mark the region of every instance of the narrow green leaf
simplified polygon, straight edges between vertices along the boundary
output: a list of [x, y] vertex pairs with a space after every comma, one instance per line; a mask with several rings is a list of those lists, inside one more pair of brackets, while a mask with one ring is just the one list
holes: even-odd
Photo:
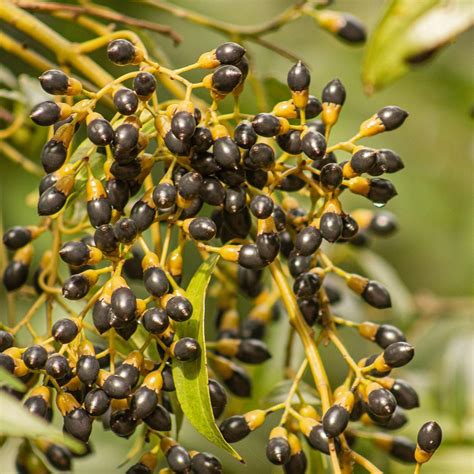
[[373, 91], [384, 87], [408, 72], [416, 58], [429, 57], [429, 53], [440, 48], [451, 41], [458, 35], [469, 28], [473, 23], [474, 10], [472, 8], [472, 2], [460, 0], [452, 0], [448, 2], [437, 0], [392, 0], [378, 25], [367, 43], [362, 75], [363, 81], [369, 93]]
[[208, 387], [207, 361], [205, 347], [205, 304], [206, 290], [219, 256], [215, 254], [202, 263], [190, 282], [187, 289], [187, 297], [193, 305], [193, 316], [187, 321], [176, 325], [176, 331], [179, 338], [186, 337], [191, 337], [197, 340], [202, 350], [201, 355], [196, 361], [182, 363], [174, 359], [172, 369], [178, 400], [185, 415], [195, 429], [215, 445], [224, 449], [237, 459], [242, 462], [242, 458], [224, 439], [214, 420], [210, 399]]
[[0, 391], [0, 435], [11, 437], [17, 437], [33, 439], [45, 439], [59, 444], [63, 444], [75, 452], [81, 453], [85, 450], [81, 443], [68, 436], [63, 434], [62, 431], [26, 410], [18, 400], [4, 392]]
[[25, 385], [16, 377], [9, 372], [3, 367], [0, 367], [0, 386], [7, 386], [12, 388], [12, 389], [21, 391], [25, 390]]

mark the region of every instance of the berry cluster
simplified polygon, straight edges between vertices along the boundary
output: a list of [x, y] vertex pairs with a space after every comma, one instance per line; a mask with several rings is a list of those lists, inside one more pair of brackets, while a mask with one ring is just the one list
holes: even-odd
[[[7, 291], [22, 290], [28, 279], [34, 240], [51, 231], [52, 247], [41, 259], [31, 279], [38, 298], [18, 325], [0, 330], [0, 365], [26, 383], [27, 393], [15, 392], [30, 412], [51, 422], [54, 411], [63, 417], [65, 431], [88, 446], [93, 422], [99, 420], [117, 436], [128, 438], [142, 424], [148, 449], [127, 473], [153, 473], [160, 449], [170, 467], [161, 472], [222, 473], [221, 463], [211, 454], [186, 450], [171, 437], [174, 385], [172, 363], [194, 362], [205, 350], [209, 359], [209, 395], [215, 420], [223, 414], [229, 393], [237, 397], [249, 397], [253, 383], [241, 364], [262, 364], [271, 357], [264, 340], [266, 328], [283, 306], [304, 347], [306, 356], [298, 371], [287, 370], [293, 385], [283, 403], [224, 419], [219, 428], [227, 443], [237, 442], [262, 425], [269, 414], [282, 411], [280, 422], [272, 429], [267, 447], [267, 459], [292, 474], [307, 471], [302, 442], [330, 457], [335, 471], [354, 462], [369, 468], [373, 465], [352, 448], [358, 438], [369, 438], [382, 449], [402, 461], [424, 464], [441, 443], [441, 430], [434, 421], [422, 426], [416, 444], [405, 438], [381, 433], [373, 428], [396, 430], [408, 422], [404, 411], [419, 407], [417, 392], [404, 380], [390, 377], [393, 369], [409, 364], [415, 352], [401, 331], [392, 325], [349, 321], [332, 313], [342, 295], [327, 276], [333, 274], [370, 305], [380, 309], [391, 307], [390, 293], [381, 284], [337, 267], [328, 255], [332, 244], [362, 246], [373, 236], [388, 236], [398, 228], [394, 215], [378, 210], [344, 211], [340, 198], [344, 191], [363, 196], [380, 208], [398, 193], [390, 180], [379, 176], [400, 171], [404, 163], [394, 151], [358, 145], [359, 140], [400, 127], [408, 114], [397, 106], [386, 106], [362, 123], [355, 137], [331, 146], [327, 142], [347, 97], [344, 86], [336, 78], [323, 88], [321, 99], [309, 94], [310, 72], [300, 60], [288, 72], [289, 99], [275, 105], [271, 112], [251, 115], [240, 112], [239, 100], [249, 69], [244, 47], [228, 42], [200, 56], [193, 65], [172, 71], [150, 60], [145, 50], [121, 38], [108, 43], [107, 57], [118, 66], [137, 65], [139, 69], [125, 74], [95, 93], [85, 90], [80, 82], [59, 70], [48, 70], [40, 76], [41, 87], [59, 100], [39, 103], [30, 114], [37, 125], [53, 127], [40, 156], [46, 174], [39, 183], [38, 225], [8, 229], [2, 242], [14, 254], [2, 277]], [[176, 336], [176, 328], [192, 317], [194, 309], [181, 283], [190, 273], [183, 254], [189, 243], [206, 260], [212, 253], [220, 256], [211, 293], [217, 298], [216, 337], [201, 348], [196, 338]], [[348, 364], [349, 374], [339, 387], [331, 391], [318, 353], [320, 341], [332, 342]], [[383, 351], [355, 362], [337, 334], [343, 326], [355, 328], [362, 337], [376, 343]], [[39, 440], [35, 444], [57, 470], [70, 470], [72, 454], [61, 446]], [[183, 100], [159, 101], [159, 80], [163, 75], [182, 83], [187, 88]], [[321, 406], [308, 403], [299, 387], [307, 366], [311, 371]], [[41, 337], [30, 322], [41, 305], [47, 304], [47, 333]], [[200, 88], [209, 90], [213, 105], [203, 111], [196, 107], [193, 93]], [[101, 98], [111, 96], [116, 114], [109, 120], [95, 110]], [[198, 83], [189, 82], [182, 74], [193, 69], [213, 70]], [[23, 326], [34, 338], [30, 346], [18, 347], [14, 337]], [[235, 101], [232, 113], [219, 114], [219, 104], [229, 96]], [[243, 317], [238, 304], [243, 298], [251, 301], [247, 317]], [[80, 145], [73, 141], [84, 128], [88, 139]], [[339, 162], [334, 151], [348, 152], [349, 160]], [[309, 198], [307, 208], [292, 194]], [[86, 301], [78, 313], [73, 300]], [[145, 335], [144, 343], [137, 344], [136, 334]], [[72, 96], [87, 97], [74, 103]]]

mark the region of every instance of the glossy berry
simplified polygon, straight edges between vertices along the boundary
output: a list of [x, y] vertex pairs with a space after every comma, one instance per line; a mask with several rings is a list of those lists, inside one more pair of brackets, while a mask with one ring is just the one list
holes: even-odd
[[338, 165], [334, 163], [328, 163], [322, 167], [320, 176], [320, 180], [323, 187], [329, 190], [333, 190], [339, 186], [342, 182], [343, 178], [342, 168]]
[[376, 115], [380, 120], [387, 131], [391, 131], [400, 127], [408, 116], [408, 113], [402, 109], [396, 106], [386, 106], [378, 111]]
[[129, 396], [131, 391], [131, 387], [129, 383], [123, 378], [117, 375], [110, 375], [105, 381], [102, 387], [104, 391], [110, 398], [117, 399], [123, 399]]
[[[322, 424], [316, 424], [311, 430], [308, 436], [308, 440], [311, 447], [325, 454], [329, 455], [329, 450], [328, 437], [323, 428]], [[339, 443], [337, 438], [335, 438], [336, 449], [338, 449]]]
[[275, 161], [275, 155], [274, 151], [272, 147], [265, 143], [257, 143], [251, 147], [247, 156], [244, 161], [245, 166], [251, 169], [256, 169], [267, 170], [271, 169]]
[[24, 407], [32, 414], [45, 419], [47, 418], [50, 407], [49, 408], [47, 401], [41, 396], [37, 395], [35, 396], [31, 396], [26, 399], [24, 403]]
[[229, 418], [223, 421], [220, 426], [220, 430], [225, 440], [229, 443], [234, 443], [239, 441], [245, 438], [251, 431], [249, 426], [247, 422], [243, 416], [237, 415]]
[[88, 260], [90, 256], [90, 249], [86, 244], [81, 241], [72, 241], [64, 243], [59, 252], [61, 259], [65, 262], [70, 265], [77, 266], [81, 266], [85, 264]]
[[280, 437], [275, 437], [270, 439], [266, 447], [266, 455], [268, 460], [273, 464], [277, 465], [281, 465], [285, 464], [290, 460], [291, 454], [291, 449], [287, 439]]
[[350, 413], [345, 408], [337, 404], [330, 407], [324, 415], [322, 421], [324, 431], [328, 437], [334, 438], [338, 436], [343, 433], [347, 426], [349, 422], [350, 417]]
[[214, 222], [210, 218], [206, 217], [195, 217], [191, 222], [189, 226], [189, 232], [192, 238], [198, 241], [208, 241], [214, 238], [217, 232], [217, 228]]
[[281, 134], [277, 136], [277, 141], [278, 145], [282, 148], [282, 150], [292, 155], [300, 154], [302, 152], [301, 137], [301, 132], [298, 130], [291, 130], [285, 134]]
[[215, 178], [210, 177], [203, 180], [199, 192], [199, 196], [205, 203], [216, 206], [223, 204], [226, 194], [225, 189], [221, 182]]
[[420, 429], [418, 433], [417, 439], [417, 443], [420, 448], [424, 451], [428, 453], [432, 453], [438, 449], [441, 443], [442, 439], [442, 431], [440, 426], [435, 421], [431, 421], [424, 424]]
[[361, 295], [364, 300], [372, 306], [381, 309], [387, 308], [391, 307], [391, 300], [390, 295], [386, 289], [379, 283], [370, 279]]
[[319, 276], [314, 273], [307, 272], [299, 275], [296, 278], [293, 285], [293, 291], [297, 297], [302, 298], [310, 298], [315, 295], [321, 286], [321, 280]]
[[29, 267], [28, 265], [22, 262], [16, 260], [12, 260], [7, 266], [3, 274], [3, 283], [7, 291], [13, 291], [19, 288], [25, 284], [28, 277]]
[[298, 61], [289, 71], [287, 77], [287, 83], [290, 90], [296, 92], [307, 90], [309, 87], [311, 79], [309, 70], [302, 61]]
[[330, 103], [342, 106], [344, 104], [346, 97], [346, 93], [345, 89], [343, 85], [339, 79], [334, 79], [327, 84], [324, 88], [322, 94], [322, 103]]
[[392, 213], [384, 211], [386, 212], [377, 212], [372, 219], [369, 226], [370, 231], [376, 235], [385, 237], [391, 235], [398, 230], [398, 224], [395, 216]]
[[94, 384], [97, 378], [100, 368], [99, 362], [95, 356], [89, 355], [84, 355], [79, 358], [76, 367], [76, 373], [79, 378], [85, 385], [90, 386]]
[[137, 127], [130, 123], [123, 123], [116, 128], [114, 132], [113, 140], [114, 144], [114, 152], [116, 160], [125, 163], [131, 161], [134, 155], [128, 156], [125, 152], [133, 149], [138, 143], [139, 135], [139, 131]]
[[336, 241], [342, 234], [343, 228], [343, 221], [341, 216], [333, 212], [326, 212], [321, 216], [320, 223], [320, 231], [323, 238], [331, 243]]
[[181, 362], [186, 362], [195, 360], [199, 357], [201, 353], [201, 349], [199, 343], [195, 339], [188, 337], [184, 337], [178, 341], [174, 344], [172, 349], [174, 357]]
[[177, 193], [176, 187], [169, 183], [160, 183], [154, 188], [153, 195], [153, 200], [155, 204], [158, 209], [167, 209], [174, 205], [176, 199]]
[[163, 309], [159, 308], [151, 308], [146, 310], [142, 316], [142, 323], [145, 329], [152, 334], [161, 334], [168, 328], [169, 324], [169, 319], [167, 313]]
[[399, 171], [404, 168], [405, 165], [399, 155], [393, 151], [388, 149], [381, 149], [377, 152], [383, 159], [385, 163], [385, 171], [388, 173], [394, 173]]
[[210, 130], [206, 127], [196, 127], [196, 128], [191, 138], [191, 144], [195, 152], [203, 152], [208, 150], [212, 146], [213, 142], [212, 134]]
[[132, 43], [124, 39], [115, 39], [108, 44], [107, 51], [107, 55], [110, 61], [118, 65], [126, 65], [131, 63], [134, 59], [136, 50]]
[[376, 159], [377, 152], [375, 150], [367, 149], [360, 149], [353, 154], [350, 161], [350, 166], [356, 173], [360, 174], [368, 172], [374, 164]]
[[34, 345], [27, 348], [25, 352], [21, 355], [24, 362], [27, 367], [33, 370], [38, 370], [43, 368], [48, 358], [48, 354], [46, 350], [43, 346], [39, 345]]
[[406, 342], [405, 336], [401, 330], [394, 326], [386, 324], [383, 324], [379, 326], [375, 335], [375, 341], [380, 347], [384, 349], [393, 343], [398, 342]]
[[410, 385], [405, 381], [401, 379], [396, 379], [390, 389], [397, 401], [397, 404], [402, 408], [407, 409], [411, 409], [419, 407], [419, 399], [418, 395], [411, 385]]
[[163, 432], [164, 431], [169, 431], [171, 428], [171, 420], [169, 412], [161, 405], [157, 404], [151, 414], [144, 418], [144, 422], [151, 428], [157, 431]]
[[313, 160], [317, 160], [323, 158], [326, 152], [326, 141], [324, 137], [321, 133], [313, 131], [308, 131], [303, 137], [301, 142], [302, 150], [309, 158]]
[[218, 474], [223, 473], [222, 465], [219, 460], [214, 455], [205, 452], [201, 452], [194, 455], [191, 459], [191, 469], [193, 473], [198, 474]]
[[34, 123], [41, 126], [49, 126], [55, 123], [60, 120], [61, 116], [61, 109], [55, 102], [51, 101], [45, 101], [35, 106], [32, 110], [30, 116]]
[[132, 416], [136, 419], [142, 419], [147, 417], [152, 414], [158, 402], [158, 397], [154, 390], [153, 390], [144, 386], [136, 390], [131, 399], [130, 404], [130, 409]]
[[131, 115], [135, 113], [138, 107], [138, 98], [136, 94], [131, 90], [126, 88], [122, 88], [115, 93], [113, 97], [114, 106], [118, 112], [124, 115]]
[[242, 73], [238, 67], [231, 65], [224, 65], [217, 68], [212, 75], [212, 88], [219, 93], [226, 94], [232, 92], [240, 83], [242, 79]]
[[257, 134], [264, 137], [272, 137], [278, 135], [281, 127], [279, 119], [274, 115], [267, 113], [260, 113], [254, 117], [252, 122], [252, 126]]
[[101, 250], [106, 253], [110, 253], [115, 251], [118, 246], [118, 242], [113, 231], [113, 226], [110, 224], [105, 224], [100, 226], [95, 230], [94, 237], [94, 242], [97, 247]]
[[175, 472], [188, 472], [191, 464], [191, 459], [188, 453], [182, 446], [178, 445], [174, 445], [166, 452], [165, 456], [169, 467]]
[[171, 319], [178, 322], [186, 321], [191, 317], [193, 310], [192, 304], [188, 299], [183, 296], [174, 296], [167, 301], [166, 306], [166, 312]]
[[44, 91], [50, 94], [57, 95], [62, 95], [66, 94], [68, 87], [69, 78], [63, 71], [59, 70], [52, 69], [44, 72], [39, 78], [40, 84]]
[[257, 135], [250, 122], [246, 121], [241, 121], [234, 131], [234, 139], [238, 146], [245, 149], [249, 149], [256, 143], [257, 139]]
[[229, 169], [234, 169], [240, 161], [240, 151], [236, 143], [229, 137], [223, 137], [217, 139], [214, 144], [213, 149], [214, 157], [217, 163], [224, 168]]
[[0, 352], [2, 352], [9, 348], [13, 346], [14, 342], [14, 339], [11, 333], [10, 333], [5, 330], [0, 330]]
[[168, 279], [164, 271], [159, 268], [155, 267], [150, 267], [145, 270], [143, 274], [143, 279], [146, 290], [152, 295], [157, 297], [161, 297], [169, 291], [169, 284]]
[[112, 309], [115, 315], [119, 318], [126, 320], [128, 320], [133, 317], [136, 311], [137, 307], [136, 298], [134, 294], [130, 288], [126, 287], [122, 287], [115, 290], [112, 294], [111, 303]]
[[55, 379], [60, 379], [67, 375], [70, 371], [68, 360], [62, 355], [54, 354], [50, 356], [46, 362], [45, 369], [47, 374]]
[[405, 342], [397, 342], [390, 345], [384, 350], [383, 355], [384, 360], [388, 366], [395, 368], [404, 366], [409, 363], [412, 359], [414, 355], [414, 348], [409, 344]]
[[143, 71], [139, 73], [135, 77], [133, 81], [133, 89], [137, 95], [141, 98], [147, 98], [151, 96], [156, 89], [157, 85], [155, 77], [149, 72]]
[[56, 469], [60, 471], [71, 471], [72, 459], [72, 455], [70, 451], [66, 448], [62, 446], [55, 444], [50, 444], [46, 450], [45, 455], [49, 463]]
[[397, 405], [396, 400], [392, 393], [386, 389], [382, 388], [371, 391], [368, 396], [368, 400], [367, 404], [369, 409], [374, 415], [382, 417], [389, 417], [393, 414], [395, 410]]
[[313, 226], [308, 226], [300, 231], [297, 235], [295, 241], [295, 248], [298, 254], [304, 256], [309, 256], [313, 254], [318, 249], [322, 242], [322, 237], [321, 233], [318, 229]]
[[4, 233], [3, 238], [3, 244], [10, 250], [16, 250], [23, 247], [29, 243], [32, 239], [32, 235], [30, 230], [26, 227], [15, 226], [9, 229]]
[[215, 51], [215, 55], [217, 60], [222, 64], [237, 64], [241, 59], [244, 55], [246, 51], [242, 46], [236, 43], [232, 42], [226, 42], [217, 47]]
[[66, 203], [67, 197], [64, 193], [58, 190], [55, 186], [51, 186], [42, 193], [38, 202], [37, 212], [41, 216], [48, 216], [53, 215], [60, 211]]
[[260, 255], [257, 246], [253, 244], [246, 244], [241, 247], [239, 252], [238, 263], [242, 266], [249, 269], [260, 269], [265, 266], [265, 262]]
[[189, 200], [194, 198], [198, 196], [203, 179], [199, 173], [195, 172], [189, 172], [182, 176], [178, 183], [178, 191], [181, 196], [185, 199]]
[[110, 419], [110, 427], [113, 432], [118, 436], [127, 438], [132, 435], [135, 430], [137, 425], [137, 421], [133, 417], [130, 410], [119, 410], [112, 413]]
[[114, 138], [114, 132], [111, 125], [107, 120], [98, 118], [91, 121], [87, 126], [87, 136], [92, 143], [98, 146], [105, 146], [111, 143]]
[[66, 159], [67, 155], [67, 150], [66, 146], [62, 142], [51, 139], [46, 143], [42, 149], [40, 157], [43, 168], [47, 173], [51, 173], [59, 169], [64, 163]]
[[76, 408], [67, 414], [64, 418], [64, 430], [72, 436], [83, 442], [88, 442], [92, 429], [92, 420], [89, 414], [84, 409], [80, 408]]
[[134, 241], [138, 234], [138, 230], [135, 223], [136, 222], [129, 218], [122, 218], [114, 224], [113, 229], [114, 234], [117, 240], [118, 241], [124, 244], [130, 244]]
[[86, 296], [90, 288], [90, 284], [87, 278], [81, 274], [75, 274], [68, 278], [64, 283], [62, 289], [62, 293], [64, 297], [68, 299], [75, 300], [81, 299]]
[[251, 199], [250, 205], [250, 209], [253, 215], [258, 219], [265, 219], [269, 218], [272, 214], [274, 209], [274, 203], [272, 199], [268, 196], [264, 195], [258, 195]]
[[73, 320], [65, 318], [58, 321], [53, 324], [52, 329], [52, 335], [55, 339], [57, 341], [63, 344], [66, 344], [74, 340], [78, 333], [78, 329], [77, 325]]
[[196, 127], [196, 122], [193, 115], [185, 111], [181, 111], [174, 114], [171, 121], [171, 130], [176, 137], [180, 140], [186, 141], [190, 139], [193, 135], [195, 131]]

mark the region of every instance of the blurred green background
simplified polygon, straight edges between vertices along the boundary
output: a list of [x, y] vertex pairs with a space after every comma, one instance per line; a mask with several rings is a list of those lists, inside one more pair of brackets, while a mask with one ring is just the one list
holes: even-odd
[[[385, 282], [395, 296], [394, 310], [380, 315], [350, 300], [344, 307], [344, 316], [365, 319], [399, 320], [418, 350], [411, 367], [399, 372], [419, 389], [423, 406], [410, 414], [411, 422], [401, 433], [413, 437], [424, 420], [435, 419], [444, 427], [445, 441], [438, 453], [422, 470], [427, 473], [474, 473], [473, 442], [473, 384], [474, 336], [472, 320], [473, 195], [472, 113], [473, 99], [473, 32], [466, 33], [429, 63], [425, 64], [382, 91], [366, 97], [360, 78], [363, 48], [344, 45], [317, 27], [310, 18], [303, 18], [265, 37], [300, 56], [312, 69], [311, 92], [317, 96], [328, 81], [337, 76], [345, 84], [348, 98], [331, 140], [346, 139], [354, 134], [360, 122], [385, 105], [396, 104], [409, 111], [410, 115], [402, 129], [365, 141], [369, 146], [395, 149], [405, 161], [406, 169], [392, 177], [399, 194], [386, 208], [398, 215], [400, 230], [396, 237], [376, 242], [371, 246], [382, 258], [368, 252], [351, 255], [357, 267], [366, 261], [364, 271]], [[174, 66], [179, 67], [194, 62], [201, 53], [213, 48], [226, 38], [221, 35], [145, 6], [121, 0], [105, 3], [116, 9], [133, 10], [132, 15], [170, 25], [183, 36], [183, 42], [176, 48], [163, 36], [150, 35]], [[252, 24], [265, 21], [289, 6], [292, 2], [281, 0], [179, 0], [176, 4], [235, 24]], [[36, 222], [35, 209], [27, 204], [26, 196], [36, 188], [36, 180], [3, 157], [0, 161], [0, 176], [3, 224], [5, 228]], [[121, 472], [114, 468], [124, 457], [130, 442], [100, 433], [96, 428], [94, 435], [96, 454], [75, 463], [77, 472]], [[247, 467], [241, 467], [223, 455], [228, 473], [273, 472], [264, 458], [265, 429], [238, 447], [248, 462]], [[259, 46], [248, 44], [259, 78], [272, 77], [285, 82], [289, 61]], [[371, 32], [387, 3], [377, 0], [338, 0], [332, 8], [350, 12], [362, 19]], [[37, 162], [44, 135], [40, 132], [24, 141], [18, 136], [15, 145], [27, 156]], [[82, 40], [91, 37], [73, 24], [39, 16], [67, 37]], [[401, 473], [413, 471], [396, 463], [384, 464], [379, 453], [367, 446], [362, 450], [386, 472]], [[16, 58], [0, 51], [0, 62], [18, 74], [39, 75]], [[369, 353], [372, 348], [348, 337], [348, 346], [357, 356]], [[334, 368], [334, 381], [342, 374], [343, 366], [332, 351], [324, 357]], [[208, 447], [189, 428], [182, 437], [189, 446]], [[0, 452], [4, 472], [11, 472], [2, 459], [11, 466], [13, 448], [11, 443]], [[345, 208], [367, 207], [367, 202], [361, 198], [345, 196]], [[255, 112], [254, 97], [247, 92], [242, 105], [243, 112]], [[105, 52], [102, 50], [93, 56], [106, 68]], [[265, 366], [262, 378], [279, 367]], [[279, 340], [284, 326], [273, 329]]]

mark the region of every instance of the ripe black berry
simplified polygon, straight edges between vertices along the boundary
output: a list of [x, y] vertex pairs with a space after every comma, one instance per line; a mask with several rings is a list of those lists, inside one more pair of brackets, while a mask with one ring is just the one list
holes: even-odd
[[151, 73], [147, 72], [140, 72], [135, 77], [133, 81], [133, 89], [140, 99], [146, 100], [151, 96], [156, 89], [157, 85], [155, 77]]
[[117, 240], [124, 244], [131, 244], [135, 239], [138, 233], [138, 230], [136, 226], [135, 221], [129, 218], [122, 218], [114, 224], [113, 229], [114, 234]]
[[16, 250], [23, 247], [29, 243], [32, 239], [31, 230], [26, 227], [15, 226], [9, 229], [4, 233], [3, 238], [3, 242], [6, 247], [10, 250]]
[[37, 125], [44, 126], [49, 126], [55, 123], [60, 120], [61, 116], [61, 109], [59, 105], [52, 101], [46, 101], [37, 105], [33, 108], [31, 112], [30, 117]]
[[272, 199], [268, 196], [264, 195], [258, 195], [251, 199], [250, 205], [250, 209], [252, 213], [256, 218], [261, 219], [266, 219], [270, 217], [273, 212], [274, 208], [274, 203]]
[[119, 410], [112, 413], [110, 419], [110, 427], [113, 432], [118, 436], [127, 438], [132, 435], [135, 430], [137, 425], [137, 421], [133, 417], [130, 410]]
[[343, 178], [342, 168], [338, 165], [334, 163], [328, 163], [322, 167], [320, 177], [321, 184], [328, 190], [333, 190], [339, 186], [342, 182]]
[[88, 279], [82, 274], [75, 274], [68, 278], [63, 284], [62, 293], [65, 298], [73, 300], [77, 300], [85, 297], [88, 292], [90, 288], [90, 283]]
[[192, 456], [191, 461], [191, 468], [193, 473], [200, 474], [220, 474], [223, 472], [221, 462], [214, 455], [205, 452], [201, 452], [196, 454]]
[[336, 241], [342, 234], [343, 228], [343, 221], [341, 215], [337, 214], [333, 212], [326, 212], [321, 216], [320, 223], [320, 231], [323, 238], [331, 243]]
[[136, 52], [134, 45], [130, 42], [124, 39], [117, 39], [112, 41], [108, 44], [107, 51], [107, 55], [110, 61], [118, 65], [126, 65], [131, 63], [134, 59]]
[[131, 115], [135, 113], [138, 107], [138, 98], [136, 94], [131, 90], [127, 88], [121, 88], [114, 94], [113, 98], [114, 106], [118, 112], [124, 115]]
[[153, 200], [155, 204], [158, 209], [166, 209], [170, 207], [174, 204], [176, 199], [177, 193], [176, 187], [169, 183], [160, 183], [154, 188], [153, 195]]
[[246, 420], [243, 416], [237, 415], [238, 416], [233, 416], [223, 421], [220, 426], [220, 430], [225, 440], [229, 443], [234, 443], [239, 441], [245, 438], [251, 431], [249, 426]]
[[378, 111], [376, 115], [381, 121], [386, 130], [390, 131], [399, 128], [403, 123], [408, 116], [408, 113], [402, 109], [396, 106], [386, 106]]
[[67, 153], [67, 149], [63, 142], [57, 141], [53, 138], [47, 142], [42, 149], [40, 158], [44, 169], [47, 173], [51, 173], [59, 169], [64, 163], [66, 159]]
[[219, 382], [213, 379], [209, 379], [209, 391], [211, 403], [213, 414], [215, 419], [219, 418], [223, 412], [227, 403], [227, 395], [225, 390]]
[[167, 313], [163, 309], [159, 308], [150, 308], [143, 313], [142, 319], [142, 323], [145, 329], [152, 334], [161, 334], [167, 329], [169, 325], [169, 321]]
[[130, 404], [130, 409], [132, 416], [136, 419], [142, 419], [147, 417], [152, 414], [158, 402], [158, 397], [154, 390], [144, 386], [136, 390], [131, 399]]
[[401, 379], [395, 379], [393, 384], [390, 390], [393, 394], [397, 400], [397, 404], [402, 408], [407, 409], [411, 409], [419, 407], [419, 400], [418, 395], [411, 385], [410, 385], [405, 381]]
[[78, 333], [78, 329], [77, 325], [73, 320], [65, 318], [58, 321], [52, 326], [52, 335], [59, 343], [66, 344], [74, 340]]
[[322, 102], [335, 104], [338, 105], [343, 105], [345, 101], [346, 97], [346, 93], [345, 89], [343, 85], [339, 79], [334, 79], [327, 84], [324, 88], [322, 92]]
[[265, 143], [257, 143], [251, 147], [248, 154], [244, 160], [245, 166], [252, 169], [256, 169], [269, 170], [273, 166], [275, 159], [275, 155], [274, 151], [272, 147]]
[[114, 313], [117, 317], [126, 321], [130, 320], [135, 314], [137, 307], [136, 297], [130, 288], [126, 287], [121, 287], [112, 292], [111, 302], [111, 306]]
[[206, 217], [195, 217], [189, 225], [189, 232], [193, 239], [200, 241], [208, 241], [212, 239], [216, 236], [217, 228], [214, 222], [210, 218]]
[[323, 428], [328, 437], [334, 438], [338, 436], [343, 433], [347, 426], [349, 422], [350, 414], [347, 409], [340, 405], [337, 404], [330, 407], [323, 417], [322, 422]]
[[302, 150], [311, 160], [317, 160], [323, 158], [325, 154], [326, 150], [326, 141], [324, 137], [321, 133], [312, 131], [311, 130], [304, 134], [301, 143]]
[[180, 322], [188, 320], [192, 316], [193, 308], [189, 300], [183, 296], [178, 296], [171, 297], [166, 304], [166, 312], [170, 318], [175, 321]]
[[290, 90], [296, 92], [307, 90], [309, 87], [311, 79], [309, 70], [302, 61], [298, 61], [289, 71], [287, 77], [287, 83]]
[[89, 386], [93, 385], [97, 378], [100, 369], [100, 365], [98, 361], [95, 356], [89, 355], [84, 355], [79, 358], [76, 367], [76, 373], [80, 380], [85, 384]]
[[110, 375], [105, 381], [102, 387], [104, 391], [110, 398], [117, 399], [123, 399], [129, 396], [131, 391], [131, 387], [127, 380], [117, 375]]
[[47, 374], [55, 379], [60, 379], [66, 376], [70, 371], [68, 360], [63, 355], [57, 354], [52, 354], [48, 359], [45, 364], [45, 369]]
[[114, 132], [111, 125], [107, 120], [100, 118], [91, 121], [87, 126], [87, 136], [92, 143], [98, 146], [104, 146], [110, 144], [114, 138]]
[[52, 69], [44, 72], [39, 78], [40, 84], [44, 91], [50, 94], [57, 95], [62, 95], [66, 94], [69, 84], [69, 78], [64, 72], [59, 70]]
[[238, 67], [231, 65], [224, 65], [217, 68], [212, 75], [212, 88], [219, 93], [226, 94], [232, 92], [240, 83], [242, 79], [242, 73]]
[[193, 135], [195, 131], [196, 127], [196, 122], [193, 115], [185, 111], [181, 111], [174, 114], [171, 121], [171, 130], [176, 137], [180, 140], [185, 141], [190, 139]]
[[418, 433], [417, 439], [417, 443], [420, 448], [424, 451], [428, 453], [432, 453], [437, 450], [441, 443], [442, 439], [442, 431], [440, 426], [434, 421], [431, 421], [424, 424], [420, 429]]
[[215, 55], [217, 60], [222, 64], [237, 64], [244, 55], [246, 51], [242, 46], [236, 43], [232, 42], [226, 42], [217, 47], [215, 51]]
[[236, 143], [229, 137], [218, 138], [214, 143], [213, 148], [214, 157], [217, 163], [224, 168], [229, 169], [234, 169], [240, 161], [240, 151]]
[[383, 354], [383, 358], [387, 365], [394, 368], [403, 366], [409, 363], [412, 359], [414, 355], [414, 348], [409, 344], [405, 342], [397, 342], [390, 345], [384, 350]]
[[33, 370], [38, 370], [43, 368], [48, 358], [48, 354], [46, 350], [43, 346], [39, 345], [34, 345], [27, 348], [25, 352], [21, 355], [24, 362], [27, 367]]
[[391, 307], [391, 300], [390, 295], [386, 289], [379, 283], [375, 281], [370, 280], [367, 284], [364, 290], [361, 295], [365, 301], [376, 308], [383, 309]]
[[171, 420], [169, 412], [161, 405], [157, 404], [151, 414], [144, 418], [144, 422], [151, 428], [157, 431], [162, 432], [171, 430]]
[[261, 257], [259, 253], [256, 245], [252, 244], [244, 244], [239, 251], [238, 264], [246, 268], [253, 269], [259, 269], [265, 267], [265, 261]]
[[194, 339], [189, 337], [185, 337], [173, 344], [172, 349], [173, 354], [176, 359], [182, 362], [186, 362], [196, 360], [200, 356], [201, 350], [199, 343]]
[[241, 121], [234, 131], [234, 139], [238, 146], [245, 149], [249, 149], [256, 143], [257, 139], [257, 135], [250, 122], [246, 121]]
[[264, 137], [272, 137], [278, 135], [280, 131], [280, 120], [274, 115], [266, 113], [260, 113], [254, 117], [252, 122], [252, 126], [257, 134]]
[[310, 256], [318, 249], [321, 244], [322, 240], [321, 232], [313, 226], [308, 226], [300, 231], [297, 236], [295, 242], [295, 248], [298, 254], [304, 256]]
[[317, 274], [309, 272], [305, 272], [307, 273], [302, 273], [296, 277], [293, 286], [293, 291], [297, 297], [302, 298], [310, 298], [315, 295], [321, 286], [321, 279]]
[[406, 342], [406, 338], [401, 330], [394, 326], [386, 324], [382, 324], [384, 325], [380, 325], [375, 335], [375, 341], [380, 347], [384, 349], [394, 342]]

